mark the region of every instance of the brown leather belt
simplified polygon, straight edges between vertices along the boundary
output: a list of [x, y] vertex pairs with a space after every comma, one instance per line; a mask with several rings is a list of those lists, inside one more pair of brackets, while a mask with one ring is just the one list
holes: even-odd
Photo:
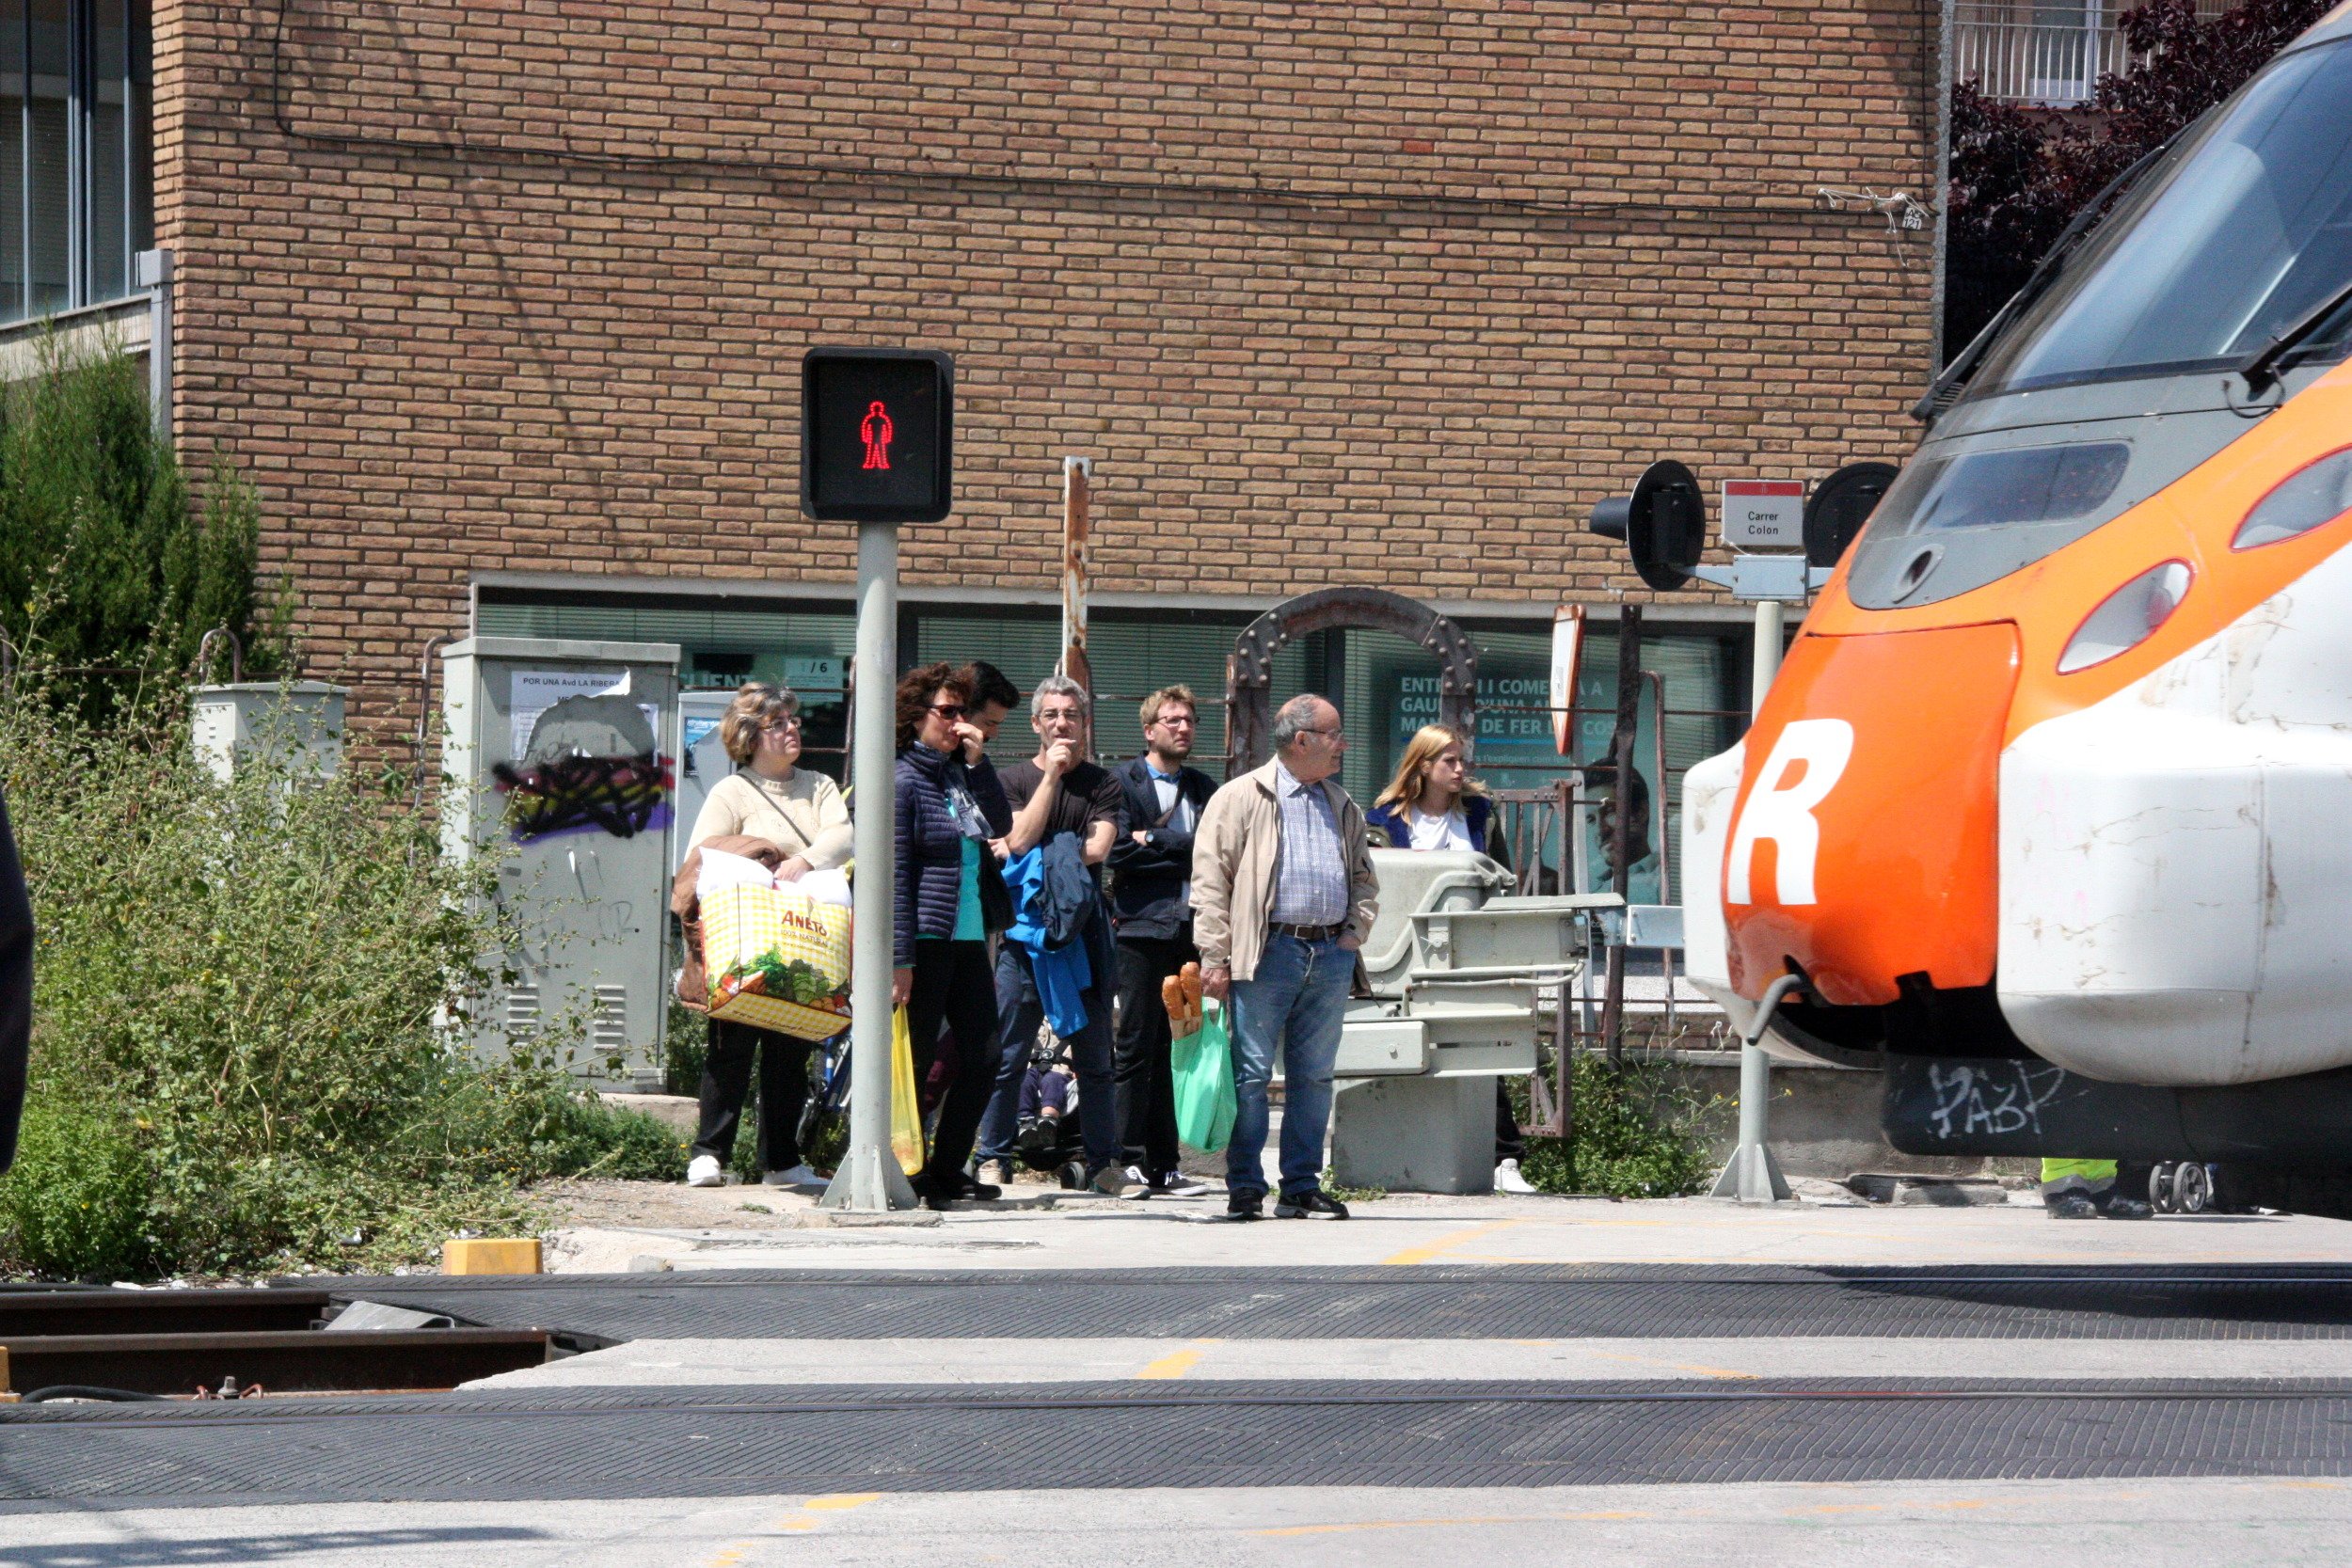
[[1323, 926], [1292, 925], [1277, 922], [1269, 926], [1273, 932], [1307, 942], [1333, 941], [1344, 932], [1344, 922]]

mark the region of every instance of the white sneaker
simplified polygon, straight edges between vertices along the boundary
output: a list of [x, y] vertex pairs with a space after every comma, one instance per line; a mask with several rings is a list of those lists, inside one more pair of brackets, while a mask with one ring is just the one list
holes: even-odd
[[690, 1163], [686, 1178], [686, 1185], [701, 1188], [717, 1187], [723, 1183], [723, 1174], [717, 1157], [706, 1154], [695, 1156]]
[[1531, 1195], [1538, 1191], [1521, 1175], [1518, 1160], [1506, 1159], [1498, 1163], [1494, 1172], [1493, 1190], [1498, 1193]]
[[766, 1172], [762, 1179], [763, 1184], [777, 1188], [824, 1185], [824, 1179], [804, 1162], [786, 1170]]

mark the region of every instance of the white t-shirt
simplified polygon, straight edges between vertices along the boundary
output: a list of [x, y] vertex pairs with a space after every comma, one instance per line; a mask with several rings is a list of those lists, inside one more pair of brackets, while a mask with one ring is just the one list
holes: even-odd
[[1427, 816], [1411, 806], [1405, 806], [1402, 814], [1407, 832], [1410, 848], [1417, 850], [1478, 850], [1468, 830], [1464, 814], [1458, 809], [1441, 816]]

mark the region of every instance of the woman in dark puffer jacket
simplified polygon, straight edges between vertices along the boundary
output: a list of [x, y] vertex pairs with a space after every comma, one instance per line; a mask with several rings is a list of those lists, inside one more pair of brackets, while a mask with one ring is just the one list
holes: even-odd
[[906, 1006], [918, 1079], [928, 1071], [938, 1046], [943, 1020], [951, 1031], [956, 1054], [954, 1078], [942, 1103], [927, 1164], [913, 1183], [928, 1207], [944, 1210], [957, 1197], [995, 1198], [999, 1189], [976, 1181], [963, 1171], [994, 1079], [996, 1023], [993, 979], [984, 939], [1010, 923], [1010, 900], [998, 873], [992, 842], [1009, 832], [1012, 815], [996, 775], [984, 753], [982, 732], [969, 721], [970, 691], [947, 664], [914, 669], [897, 687], [896, 847], [893, 1004]]

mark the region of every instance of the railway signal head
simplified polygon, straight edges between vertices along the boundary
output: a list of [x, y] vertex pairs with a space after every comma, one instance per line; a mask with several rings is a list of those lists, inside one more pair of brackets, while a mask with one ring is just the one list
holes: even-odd
[[1665, 460], [1652, 464], [1642, 475], [1630, 496], [1605, 499], [1594, 505], [1589, 526], [1593, 533], [1625, 542], [1643, 582], [1661, 593], [1677, 590], [1689, 581], [1706, 546], [1707, 524], [1704, 495], [1692, 470], [1677, 461]]

